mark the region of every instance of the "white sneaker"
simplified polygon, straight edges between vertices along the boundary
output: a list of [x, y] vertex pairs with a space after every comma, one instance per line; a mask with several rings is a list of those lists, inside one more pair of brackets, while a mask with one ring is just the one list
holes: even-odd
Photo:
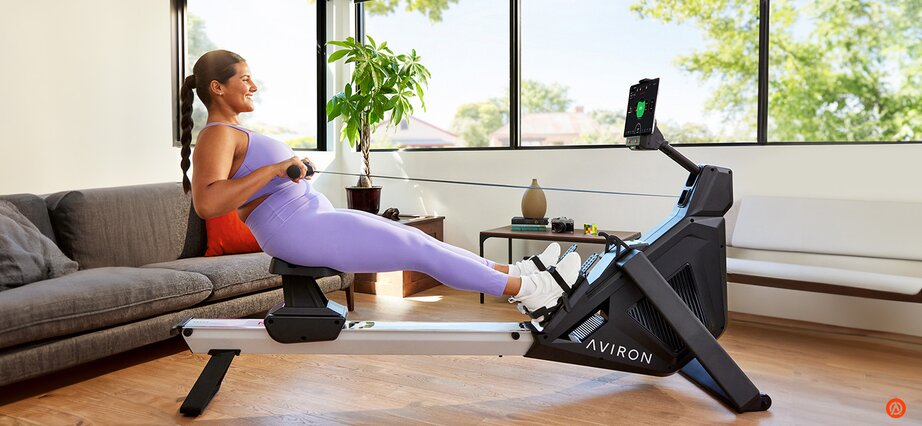
[[[552, 308], [557, 305], [560, 298], [564, 293], [564, 289], [558, 284], [549, 271], [541, 271], [522, 277], [523, 281], [530, 280], [534, 283], [536, 290], [532, 293], [509, 298], [510, 303], [520, 303], [517, 307], [521, 313], [535, 312], [542, 308]], [[566, 284], [568, 288], [572, 288], [579, 276], [579, 270], [581, 266], [581, 260], [578, 252], [571, 252], [556, 264], [556, 271]], [[543, 321], [545, 316], [541, 316], [538, 321]]]
[[555, 265], [561, 252], [560, 245], [555, 242], [548, 245], [546, 249], [542, 253], [524, 260], [515, 263], [509, 266], [509, 275], [518, 276], [526, 276], [540, 271], [534, 260], [536, 258], [547, 268]]

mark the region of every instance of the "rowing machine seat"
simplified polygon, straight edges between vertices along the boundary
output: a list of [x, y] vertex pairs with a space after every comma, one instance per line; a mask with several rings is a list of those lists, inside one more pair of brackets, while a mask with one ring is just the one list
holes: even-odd
[[268, 312], [265, 322], [267, 331], [273, 339], [282, 343], [333, 340], [338, 336], [345, 322], [347, 311], [344, 307], [333, 301], [327, 299], [317, 283], [317, 279], [342, 273], [332, 268], [303, 266], [290, 263], [278, 258], [272, 258], [269, 268], [270, 273], [282, 275], [284, 303], [277, 305]]
[[322, 267], [312, 267], [293, 264], [281, 259], [273, 257], [270, 262], [269, 271], [271, 273], [284, 276], [289, 275], [304, 276], [316, 278], [320, 278], [342, 274], [343, 273], [332, 268]]

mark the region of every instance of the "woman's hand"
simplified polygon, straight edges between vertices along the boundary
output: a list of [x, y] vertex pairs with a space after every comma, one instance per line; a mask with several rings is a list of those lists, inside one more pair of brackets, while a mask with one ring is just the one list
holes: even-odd
[[301, 160], [297, 156], [293, 156], [290, 158], [275, 164], [275, 177], [282, 178], [290, 178], [288, 175], [287, 170], [293, 165], [299, 168], [300, 172], [298, 178], [292, 180], [295, 182], [299, 182], [302, 177], [304, 177], [306, 172], [306, 168]]
[[[310, 180], [312, 180], [314, 176], [317, 172], [317, 168], [315, 164], [307, 157], [302, 157], [301, 162], [302, 160], [302, 165], [307, 164], [309, 164], [314, 173], [308, 176], [305, 176], [305, 179]], [[303, 170], [305, 174], [307, 171], [307, 167], [303, 167], [305, 168]]]
[[311, 180], [314, 175], [306, 176], [307, 170], [305, 163], [310, 164], [312, 168], [317, 169], [314, 165], [307, 157], [299, 158], [296, 156], [275, 164], [276, 168], [276, 177], [285, 178], [290, 178], [288, 175], [287, 170], [293, 165], [297, 166], [300, 171], [299, 177], [292, 180], [299, 183], [301, 179]]

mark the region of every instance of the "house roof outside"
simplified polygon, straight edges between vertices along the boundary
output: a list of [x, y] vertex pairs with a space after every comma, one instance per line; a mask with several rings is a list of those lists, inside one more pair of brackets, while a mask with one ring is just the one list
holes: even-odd
[[[573, 112], [560, 112], [528, 113], [522, 114], [521, 125], [521, 138], [523, 146], [536, 145], [560, 145], [576, 143], [582, 134], [599, 130], [599, 125], [586, 113], [579, 109]], [[509, 146], [509, 123], [490, 134], [490, 146]]]
[[403, 122], [394, 129], [387, 130], [384, 124], [388, 118], [378, 127], [372, 136], [372, 141], [381, 141], [380, 145], [373, 142], [372, 146], [391, 145], [398, 148], [441, 147], [450, 147], [463, 146], [464, 142], [461, 137], [447, 130], [421, 119], [413, 118]]

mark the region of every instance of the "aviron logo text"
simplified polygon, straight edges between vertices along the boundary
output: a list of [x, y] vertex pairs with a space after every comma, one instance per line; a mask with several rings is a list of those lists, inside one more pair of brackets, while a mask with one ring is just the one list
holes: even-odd
[[652, 354], [634, 349], [630, 349], [613, 343], [598, 341], [592, 338], [585, 348], [603, 353], [607, 353], [613, 356], [648, 364], [651, 364], [652, 360]]

